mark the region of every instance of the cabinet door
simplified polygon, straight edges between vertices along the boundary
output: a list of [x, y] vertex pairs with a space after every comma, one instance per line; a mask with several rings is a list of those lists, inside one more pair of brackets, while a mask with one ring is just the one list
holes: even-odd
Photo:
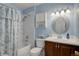
[[45, 41], [45, 55], [48, 56], [57, 56], [58, 55], [58, 51], [59, 51], [57, 47], [57, 43]]
[[66, 45], [60, 44], [61, 52], [61, 56], [70, 56], [71, 54], [71, 47], [70, 47]]
[[52, 55], [55, 56], [59, 56], [60, 54], [60, 48], [58, 47], [58, 43], [52, 42]]
[[57, 43], [57, 56], [61, 56], [61, 48], [59, 43]]
[[45, 56], [52, 56], [52, 43], [50, 42], [45, 41]]

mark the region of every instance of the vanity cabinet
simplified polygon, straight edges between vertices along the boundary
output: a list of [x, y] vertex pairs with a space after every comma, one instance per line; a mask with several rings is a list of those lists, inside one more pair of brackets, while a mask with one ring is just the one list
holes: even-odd
[[45, 41], [45, 56], [70, 56], [75, 55], [75, 52], [78, 48], [79, 50], [79, 47], [74, 46], [66, 44], [58, 43], [57, 42]]

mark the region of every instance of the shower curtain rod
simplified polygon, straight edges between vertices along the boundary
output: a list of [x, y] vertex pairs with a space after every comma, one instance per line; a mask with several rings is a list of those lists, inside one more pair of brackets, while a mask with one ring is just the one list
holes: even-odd
[[7, 6], [5, 7], [11, 8], [16, 10], [18, 8], [15, 8], [11, 6], [8, 5], [10, 4], [4, 3], [0, 3], [0, 5]]

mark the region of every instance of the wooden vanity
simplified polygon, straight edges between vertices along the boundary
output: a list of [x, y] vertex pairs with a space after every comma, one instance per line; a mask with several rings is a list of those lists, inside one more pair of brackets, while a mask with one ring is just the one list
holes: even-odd
[[79, 46], [77, 45], [71, 45], [74, 43], [70, 44], [63, 43], [47, 40], [49, 41], [45, 40], [45, 46], [44, 47], [45, 51], [44, 49], [45, 53], [45, 56], [75, 56], [75, 51], [79, 51]]

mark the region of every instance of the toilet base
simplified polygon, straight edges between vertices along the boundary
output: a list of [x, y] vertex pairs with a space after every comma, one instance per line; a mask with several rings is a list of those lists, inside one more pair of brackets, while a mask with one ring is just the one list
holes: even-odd
[[41, 56], [42, 48], [36, 47], [35, 47], [31, 49], [31, 56]]

